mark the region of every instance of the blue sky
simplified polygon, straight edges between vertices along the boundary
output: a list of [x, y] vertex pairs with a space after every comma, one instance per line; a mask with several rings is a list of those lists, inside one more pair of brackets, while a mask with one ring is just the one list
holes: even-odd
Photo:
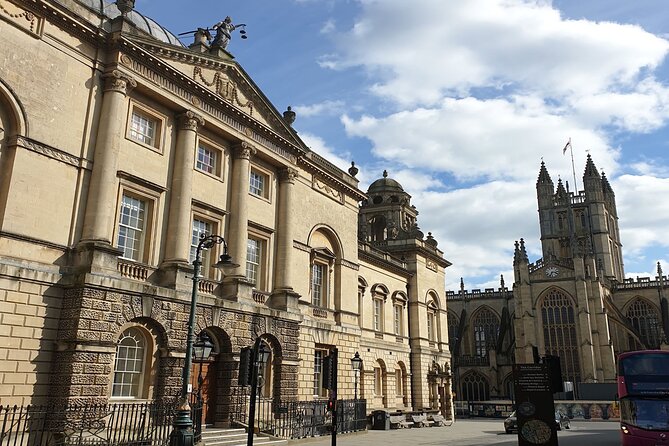
[[512, 283], [513, 241], [525, 237], [531, 262], [541, 257], [535, 188], [540, 163], [543, 158], [555, 183], [559, 176], [573, 187], [571, 160], [561, 151], [570, 136], [579, 188], [587, 152], [600, 170], [604, 170], [616, 193], [626, 273], [631, 276], [654, 274], [657, 260], [669, 272], [669, 126], [669, 3], [665, 0], [393, 0], [242, 0], [214, 1], [138, 0], [135, 8], [177, 34], [213, 24], [230, 14], [234, 23], [247, 23], [248, 40], [241, 40], [236, 32], [228, 49], [280, 112], [290, 105], [298, 112], [294, 127], [309, 146], [344, 169], [355, 159], [363, 191], [385, 169], [412, 195], [422, 231], [431, 231], [453, 266], [447, 270], [446, 289], [456, 289], [462, 276], [468, 289], [498, 286], [500, 273]]

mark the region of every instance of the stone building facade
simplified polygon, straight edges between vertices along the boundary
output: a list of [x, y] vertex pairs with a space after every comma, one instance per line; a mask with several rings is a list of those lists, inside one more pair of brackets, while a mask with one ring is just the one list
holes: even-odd
[[238, 267], [224, 275], [211, 267], [223, 252], [223, 244], [204, 251], [195, 332], [206, 331], [216, 344], [212, 356], [203, 364], [210, 421], [226, 421], [236, 386], [240, 350], [260, 337], [271, 351], [262, 394], [284, 400], [323, 398], [321, 360], [334, 347], [339, 348], [339, 397], [352, 398], [356, 378], [348, 360], [358, 351], [364, 360], [358, 390], [370, 409], [438, 409], [451, 416], [451, 393], [444, 274], [449, 265], [432, 236], [425, 237], [416, 224], [417, 211], [400, 185], [385, 174], [365, 193], [359, 189], [355, 169], [344, 172], [308, 148], [291, 126], [295, 117], [290, 109], [280, 114], [225, 47], [198, 34], [190, 47], [184, 47], [172, 33], [136, 11], [99, 0], [0, 1], [1, 52], [0, 73], [0, 404], [101, 403], [112, 401], [174, 399], [179, 391], [185, 352], [194, 256], [201, 234], [221, 234]]
[[478, 400], [493, 398], [510, 398], [512, 386], [511, 366], [514, 362], [533, 363], [535, 347], [541, 356], [547, 354], [560, 356], [563, 381], [582, 382], [614, 382], [616, 375], [616, 355], [629, 350], [666, 348], [669, 335], [669, 314], [667, 308], [667, 279], [658, 263], [655, 278], [625, 278], [615, 195], [604, 173], [599, 172], [589, 154], [582, 178], [584, 189], [575, 194], [559, 180], [554, 184], [546, 167], [542, 161], [536, 185], [543, 257], [530, 264], [523, 239], [516, 243], [514, 253], [514, 281], [512, 291], [505, 287], [503, 277], [500, 288], [447, 293], [449, 332], [454, 353], [457, 399]]

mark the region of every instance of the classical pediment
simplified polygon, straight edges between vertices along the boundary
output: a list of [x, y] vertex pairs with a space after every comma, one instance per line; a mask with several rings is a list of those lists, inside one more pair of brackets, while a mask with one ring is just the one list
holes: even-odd
[[[199, 53], [186, 48], [181, 48], [143, 37], [132, 36], [127, 39], [153, 57], [145, 59], [135, 57], [131, 54], [121, 55], [121, 63], [130, 67], [141, 64], [146, 65], [160, 63], [172, 69], [177, 76], [183, 79], [183, 85], [177, 86], [182, 88], [203, 89], [232, 107], [238, 113], [268, 129], [298, 148], [306, 149], [305, 145], [283, 119], [282, 113], [276, 110], [263, 93], [237, 63], [231, 59], [218, 58], [206, 53]], [[196, 107], [203, 98], [199, 97], [192, 101]]]

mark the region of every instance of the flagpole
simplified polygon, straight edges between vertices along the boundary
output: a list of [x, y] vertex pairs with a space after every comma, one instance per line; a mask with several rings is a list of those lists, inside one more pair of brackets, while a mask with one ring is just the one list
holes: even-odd
[[574, 162], [573, 151], [573, 147], [571, 141], [571, 136], [568, 140], [568, 141], [563, 150], [563, 156], [566, 152], [568, 146], [570, 150], [570, 151], [572, 167], [572, 171], [574, 180], [574, 185], [575, 193], [578, 194], [578, 188], [576, 180], [575, 167]]
[[574, 181], [574, 190], [577, 195], [578, 195], [578, 188], [576, 180], [575, 169], [573, 153], [573, 147], [571, 143], [570, 146], [570, 152], [571, 156], [572, 170]]

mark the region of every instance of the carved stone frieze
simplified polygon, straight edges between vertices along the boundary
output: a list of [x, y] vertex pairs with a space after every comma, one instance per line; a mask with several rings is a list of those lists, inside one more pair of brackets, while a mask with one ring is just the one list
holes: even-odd
[[[175, 72], [173, 68], [155, 59], [149, 60], [142, 58], [145, 53], [139, 53], [136, 47], [123, 46], [123, 50], [130, 54], [134, 57], [129, 57], [132, 71], [147, 80], [181, 98], [191, 103], [205, 114], [209, 115], [248, 137], [259, 144], [293, 163], [297, 162], [299, 147], [291, 143], [293, 136], [286, 130], [285, 126], [274, 126], [269, 133], [255, 131], [249, 126], [250, 114], [239, 115], [230, 113], [229, 107], [239, 110], [236, 106], [211, 90], [195, 83], [191, 87], [187, 87], [184, 83], [180, 72]], [[201, 59], [194, 53], [185, 54], [142, 41], [142, 46], [153, 53], [167, 58], [192, 64], [194, 63], [211, 64], [210, 60]], [[221, 64], [214, 64], [220, 73], [236, 72]], [[240, 78], [238, 83], [244, 83], [244, 79]]]
[[332, 187], [314, 176], [312, 187], [313, 189], [330, 198], [342, 204], [344, 203], [344, 196], [342, 192]]
[[11, 19], [14, 24], [21, 28], [39, 36], [42, 32], [44, 19], [35, 15], [34, 13], [15, 4], [6, 0], [0, 0], [0, 14]]
[[16, 145], [26, 149], [53, 159], [76, 167], [80, 165], [80, 158], [58, 149], [23, 136], [18, 136], [14, 141], [10, 141], [9, 145], [15, 142]]
[[126, 96], [130, 89], [136, 87], [137, 83], [134, 78], [118, 70], [113, 70], [113, 71], [103, 74], [101, 78], [105, 81], [104, 90], [105, 92], [109, 91], [113, 91], [122, 93]]
[[426, 262], [426, 266], [428, 270], [429, 269], [435, 272], [438, 272], [438, 265], [434, 262], [429, 260]]
[[242, 109], [251, 116], [253, 116], [254, 104], [252, 100], [248, 100], [244, 102], [241, 101], [236, 84], [222, 71], [216, 71], [211, 81], [209, 81], [204, 77], [201, 67], [195, 66], [193, 73], [193, 79], [200, 82], [206, 86], [212, 88], [215, 92], [217, 94], [230, 103]]

